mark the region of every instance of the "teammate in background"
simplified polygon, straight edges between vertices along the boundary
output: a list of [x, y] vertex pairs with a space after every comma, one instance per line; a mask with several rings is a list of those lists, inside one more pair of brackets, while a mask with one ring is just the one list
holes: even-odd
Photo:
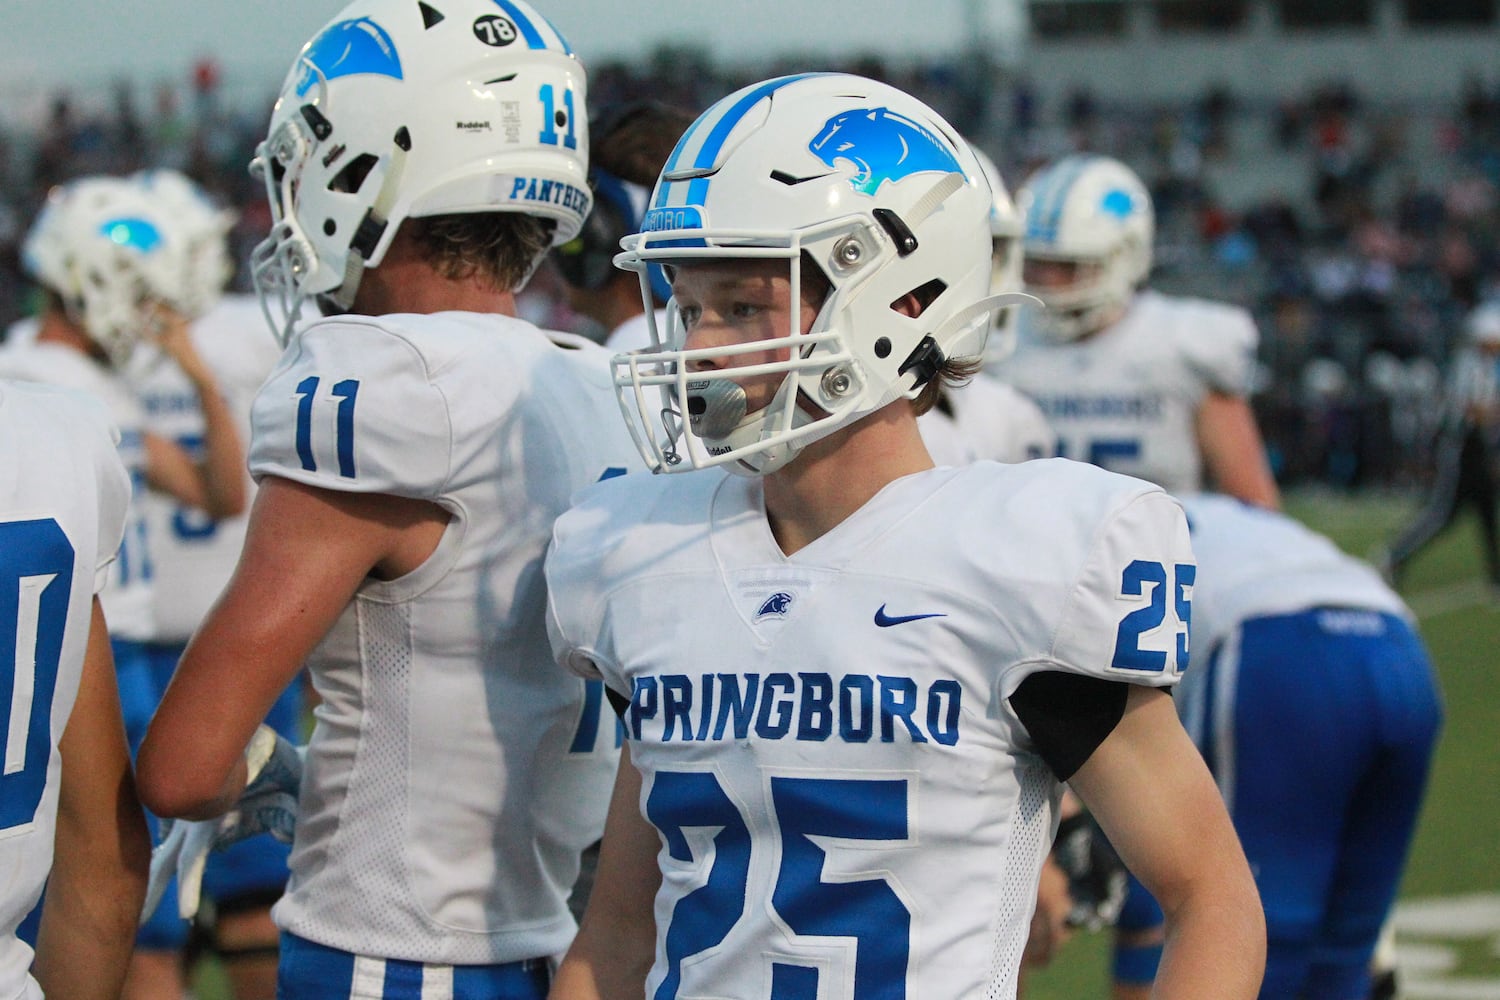
[[[545, 631], [542, 559], [554, 519], [578, 488], [635, 464], [611, 389], [606, 352], [582, 338], [544, 332], [515, 318], [515, 295], [550, 248], [575, 236], [589, 209], [585, 74], [560, 33], [522, 0], [357, 0], [304, 46], [284, 84], [254, 166], [266, 179], [275, 226], [255, 254], [254, 277], [288, 347], [253, 406], [251, 468], [259, 483], [243, 553], [230, 584], [190, 642], [138, 758], [142, 795], [149, 806], [224, 838], [249, 825], [287, 826], [286, 809], [251, 806], [253, 798], [299, 791], [288, 891], [271, 911], [281, 933], [278, 997], [290, 1000], [356, 995], [398, 983], [421, 995], [540, 998], [576, 926], [565, 904], [584, 847], [599, 838], [615, 760], [614, 728], [583, 684], [552, 664]], [[304, 763], [258, 723], [305, 662], [321, 702]], [[341, 315], [296, 323], [303, 302], [315, 295]], [[196, 906], [188, 880], [180, 904]]]
[[[1056, 455], [1056, 435], [1037, 404], [1011, 386], [980, 371], [962, 385], [941, 390], [933, 407], [919, 416], [918, 423], [926, 448], [937, 465], [960, 465], [981, 459], [1011, 463]], [[1023, 222], [992, 159], [975, 145], [973, 150], [993, 194], [989, 217], [992, 242], [991, 293], [1019, 292], [1022, 288], [1020, 239]], [[997, 309], [986, 347], [986, 358], [997, 362], [1013, 351], [1015, 340], [1016, 306]]]
[[[0, 380], [0, 486], [0, 728], [5, 766], [0, 782], [0, 977], [0, 996], [37, 1000], [43, 995], [71, 1000], [113, 1000], [119, 996], [134, 941], [136, 918], [145, 889], [150, 842], [134, 786], [106, 626], [98, 595], [124, 532], [132, 486], [115, 448], [114, 431], [100, 402], [82, 395], [23, 382]], [[48, 892], [35, 954], [16, 929], [41, 898], [45, 883]]]
[[[192, 245], [184, 285], [192, 315], [199, 316], [189, 330], [194, 346], [216, 375], [240, 441], [248, 440], [251, 401], [281, 354], [254, 296], [221, 294], [233, 270], [226, 240], [234, 215], [214, 205], [196, 185], [175, 170], [152, 170], [136, 176], [135, 181], [172, 207], [178, 230]], [[157, 694], [165, 690], [188, 639], [228, 581], [240, 553], [248, 517], [215, 519], [150, 491], [145, 498], [147, 534], [154, 573], [154, 632], [146, 646]], [[204, 878], [204, 892], [214, 903], [206, 941], [223, 964], [234, 997], [244, 1000], [275, 996], [278, 935], [268, 910], [285, 889], [289, 845], [263, 834], [210, 856]], [[147, 343], [136, 353], [129, 370], [132, 385], [144, 403], [146, 428], [193, 453], [203, 447], [205, 425], [196, 390], [177, 366]], [[184, 989], [181, 951], [190, 925], [180, 916], [174, 893], [169, 902], [156, 908], [142, 932], [161, 945], [152, 955], [163, 1000], [178, 1000]], [[288, 685], [265, 720], [273, 729], [294, 742], [302, 740], [303, 687], [299, 679]], [[247, 494], [253, 496], [253, 482], [242, 468]]]
[[1152, 264], [1154, 221], [1149, 193], [1134, 172], [1117, 160], [1095, 155], [1073, 155], [1042, 169], [1027, 182], [1018, 199], [1025, 214], [1023, 275], [1026, 291], [1040, 298], [1047, 308], [1024, 313], [1018, 348], [1012, 357], [989, 367], [994, 374], [1037, 400], [1059, 437], [1059, 454], [1145, 479], [1175, 493], [1202, 490], [1205, 480], [1217, 490], [1265, 507], [1279, 507], [1279, 496], [1247, 395], [1258, 336], [1251, 317], [1242, 309], [1201, 300], [1168, 297], [1142, 288]]
[[1180, 506], [1156, 487], [1071, 462], [933, 468], [915, 421], [940, 384], [973, 370], [991, 324], [989, 189], [967, 144], [929, 108], [894, 88], [852, 76], [815, 74], [757, 83], [718, 102], [687, 131], [662, 174], [642, 234], [627, 241], [626, 267], [667, 266], [674, 293], [661, 352], [616, 359], [616, 380], [639, 447], [657, 472], [703, 463], [738, 473], [626, 478], [588, 491], [557, 523], [546, 566], [553, 642], [559, 663], [604, 680], [628, 730], [593, 897], [552, 995], [556, 998], [794, 995], [1012, 996], [1063, 778], [1068, 779], [1176, 915], [1161, 996], [1250, 998], [1259, 984], [1263, 932], [1250, 875], [1211, 779], [1177, 721], [1170, 699], [1193, 564]]
[[[1269, 944], [1262, 998], [1325, 1000], [1371, 997], [1370, 957], [1395, 897], [1419, 813], [1443, 711], [1437, 681], [1408, 609], [1371, 568], [1288, 517], [1216, 495], [1183, 498], [1200, 567], [1193, 595], [1192, 665], [1178, 691], [1179, 708], [1186, 726], [1213, 771], [1255, 875], [1266, 917]], [[1116, 999], [1149, 996], [1156, 951], [1149, 942], [1152, 919], [1121, 923], [1136, 943], [1116, 952]], [[1155, 908], [1137, 887], [1127, 910], [1148, 914]]]
[[1454, 523], [1464, 506], [1472, 507], [1477, 518], [1487, 581], [1496, 594], [1500, 596], [1500, 547], [1496, 508], [1500, 493], [1494, 469], [1496, 442], [1500, 435], [1500, 302], [1489, 302], [1474, 309], [1465, 320], [1464, 345], [1455, 357], [1448, 377], [1447, 412], [1436, 445], [1436, 475], [1421, 511], [1378, 558], [1384, 577], [1397, 585], [1408, 562]]
[[[614, 268], [612, 261], [624, 237], [636, 233], [646, 210], [650, 189], [676, 144], [695, 116], [691, 112], [658, 102], [645, 101], [626, 104], [601, 115], [591, 130], [590, 185], [595, 204], [578, 235], [556, 249], [551, 257], [566, 290], [569, 308], [598, 324], [608, 334], [603, 344], [614, 353], [650, 347], [650, 328], [644, 316], [643, 297], [637, 277]], [[656, 268], [650, 274], [653, 310], [659, 310], [671, 296], [670, 287]]]
[[[29, 273], [46, 291], [46, 303], [34, 336], [0, 348], [0, 375], [81, 389], [104, 401], [121, 434], [120, 451], [134, 484], [125, 538], [100, 597], [106, 613], [127, 734], [134, 753], [163, 690], [154, 677], [145, 645], [153, 636], [153, 571], [144, 503], [148, 490], [162, 492], [176, 503], [212, 517], [232, 516], [245, 510], [244, 449], [215, 378], [187, 334], [196, 307], [186, 278], [192, 247], [169, 202], [126, 179], [94, 176], [55, 189], [27, 237], [22, 256]], [[147, 428], [139, 401], [124, 374], [140, 342], [148, 341], [185, 377], [202, 402], [205, 432], [199, 456]], [[147, 927], [141, 935], [124, 996], [133, 1000], [181, 996], [176, 944]]]

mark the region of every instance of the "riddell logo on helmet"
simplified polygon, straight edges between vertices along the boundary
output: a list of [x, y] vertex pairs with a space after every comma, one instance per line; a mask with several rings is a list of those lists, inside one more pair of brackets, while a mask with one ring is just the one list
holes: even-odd
[[493, 131], [490, 121], [460, 121], [456, 123], [456, 127], [459, 131], [468, 133], [489, 132]]

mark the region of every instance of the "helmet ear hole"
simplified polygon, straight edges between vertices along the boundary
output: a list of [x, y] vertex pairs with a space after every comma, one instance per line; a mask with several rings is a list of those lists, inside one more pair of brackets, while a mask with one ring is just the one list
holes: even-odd
[[352, 158], [337, 174], [331, 178], [327, 186], [330, 191], [353, 194], [359, 191], [378, 161], [375, 155], [368, 153], [362, 153]]

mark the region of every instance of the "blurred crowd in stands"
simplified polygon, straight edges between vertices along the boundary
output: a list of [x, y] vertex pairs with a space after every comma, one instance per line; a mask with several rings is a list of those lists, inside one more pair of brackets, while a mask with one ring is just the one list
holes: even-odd
[[[1152, 186], [1158, 217], [1157, 271], [1151, 283], [1167, 291], [1234, 301], [1253, 310], [1261, 329], [1261, 381], [1254, 399], [1278, 478], [1285, 486], [1315, 482], [1341, 487], [1415, 488], [1430, 475], [1431, 441], [1442, 412], [1443, 373], [1472, 306], [1500, 292], [1500, 92], [1471, 79], [1455, 101], [1427, 106], [1380, 106], [1362, 96], [1356, 82], [1335, 82], [1273, 102], [1247, 99], [1222, 86], [1176, 106], [1151, 106], [1101, 87], [1079, 87], [1049, 103], [1028, 80], [1003, 73], [979, 53], [950, 62], [900, 67], [871, 58], [829, 67], [884, 79], [929, 102], [995, 157], [1013, 191], [1041, 161], [1078, 148], [1108, 153], [1128, 162]], [[52, 94], [34, 126], [0, 129], [0, 323], [8, 324], [32, 307], [17, 257], [19, 240], [50, 185], [75, 176], [159, 165], [183, 169], [240, 214], [234, 242], [242, 260], [270, 226], [262, 186], [245, 171], [270, 109], [224, 101], [217, 66], [203, 60], [181, 84], [156, 85], [148, 97], [126, 82], [86, 112], [70, 93]], [[592, 109], [648, 97], [697, 111], [744, 82], [773, 74], [777, 67], [720, 68], [699, 51], [674, 46], [641, 63], [590, 65]], [[543, 323], [588, 333], [542, 272], [522, 306]], [[787, 59], [785, 71], [804, 70], [809, 61]]]

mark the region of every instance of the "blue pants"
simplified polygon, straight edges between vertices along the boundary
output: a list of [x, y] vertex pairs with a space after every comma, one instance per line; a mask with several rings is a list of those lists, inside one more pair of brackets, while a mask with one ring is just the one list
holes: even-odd
[[497, 965], [473, 966], [440, 966], [411, 961], [361, 956], [317, 944], [284, 931], [281, 937], [277, 1000], [544, 1000], [551, 982], [549, 961], [539, 958]]
[[1250, 620], [1212, 653], [1180, 705], [1185, 723], [1219, 783], [1259, 887], [1267, 921], [1268, 962], [1261, 998], [1343, 1000], [1369, 995], [1369, 958], [1393, 902], [1415, 827], [1442, 718], [1440, 692], [1425, 649], [1412, 627], [1399, 617], [1355, 609], [1325, 608]]
[[[268, 835], [249, 838], [224, 851], [209, 854], [202, 886], [204, 896], [224, 906], [241, 900], [269, 904], [282, 893], [288, 876], [287, 859], [291, 848]], [[184, 645], [112, 642], [130, 749], [134, 756], [183, 651]], [[146, 950], [177, 950], [186, 942], [188, 924], [178, 916], [176, 904], [177, 885], [174, 878], [168, 887], [161, 904], [137, 933], [137, 946]], [[294, 742], [301, 742], [302, 689], [299, 679], [287, 687], [266, 717], [266, 723]], [[148, 813], [147, 818], [154, 842], [159, 839], [158, 820]]]

